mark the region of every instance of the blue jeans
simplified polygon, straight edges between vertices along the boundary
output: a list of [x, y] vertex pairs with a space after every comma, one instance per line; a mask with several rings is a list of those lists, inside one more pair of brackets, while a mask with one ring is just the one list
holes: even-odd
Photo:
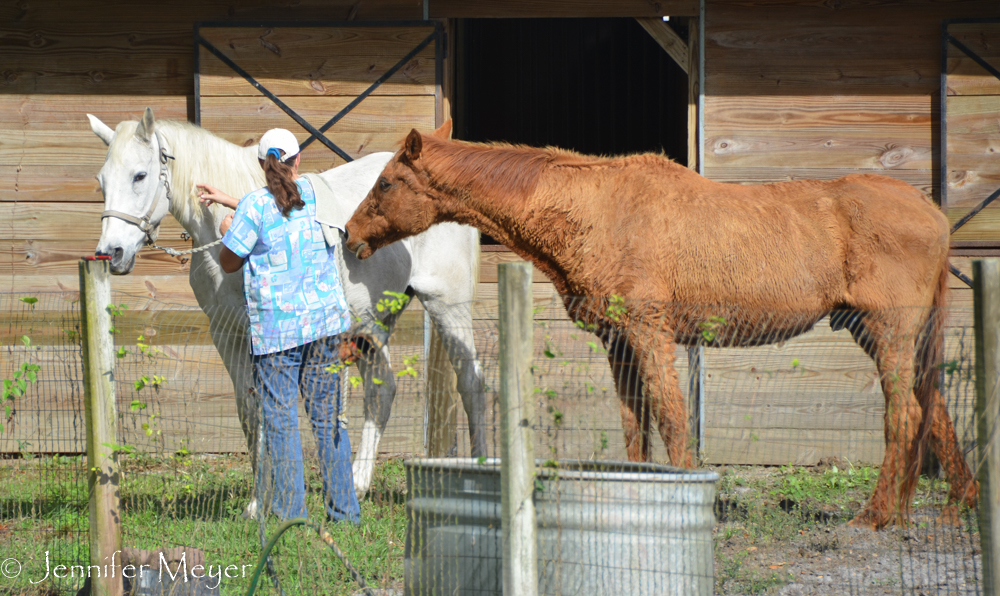
[[[347, 520], [360, 524], [360, 507], [354, 490], [350, 446], [347, 430], [340, 425], [337, 419], [341, 407], [339, 374], [324, 370], [336, 362], [336, 338], [331, 337], [277, 353], [252, 356], [255, 384], [261, 397], [264, 450], [262, 460], [258, 466], [257, 491], [259, 501], [264, 507], [270, 501], [271, 511], [284, 520], [306, 516], [302, 447], [298, 425], [298, 396], [301, 391], [317, 443], [323, 481], [324, 500], [328, 519], [334, 521]], [[273, 499], [268, 498], [269, 481], [273, 479]]]

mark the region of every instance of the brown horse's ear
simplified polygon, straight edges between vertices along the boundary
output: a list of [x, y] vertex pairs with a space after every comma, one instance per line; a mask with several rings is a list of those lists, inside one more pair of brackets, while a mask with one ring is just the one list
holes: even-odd
[[422, 149], [422, 138], [420, 133], [416, 129], [412, 129], [411, 131], [404, 141], [404, 155], [411, 163], [419, 159]]
[[449, 118], [444, 124], [437, 129], [431, 134], [436, 137], [444, 140], [448, 140], [451, 138], [453, 123], [452, 119]]

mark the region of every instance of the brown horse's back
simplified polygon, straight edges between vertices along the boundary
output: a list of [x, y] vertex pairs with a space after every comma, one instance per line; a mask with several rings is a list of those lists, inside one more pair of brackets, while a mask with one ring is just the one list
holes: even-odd
[[[740, 185], [712, 182], [666, 159], [647, 155], [621, 159], [590, 170], [584, 177], [579, 172], [549, 180], [540, 191], [547, 196], [552, 212], [570, 222], [562, 234], [579, 255], [577, 271], [567, 271], [568, 283], [578, 294], [617, 295], [704, 308], [705, 312], [680, 318], [691, 319], [691, 328], [676, 320], [677, 340], [698, 339], [697, 320], [724, 305], [739, 304], [742, 313], [730, 312], [732, 327], [758, 330], [730, 338], [736, 344], [775, 342], [808, 330], [816, 320], [835, 307], [868, 310], [905, 306], [930, 306], [948, 250], [948, 223], [943, 214], [913, 186], [884, 176], [852, 175], [832, 181], [798, 181], [761, 185]], [[761, 325], [761, 317], [773, 317], [773, 313], [799, 313], [786, 324]], [[766, 327], [766, 337], [752, 335]]]

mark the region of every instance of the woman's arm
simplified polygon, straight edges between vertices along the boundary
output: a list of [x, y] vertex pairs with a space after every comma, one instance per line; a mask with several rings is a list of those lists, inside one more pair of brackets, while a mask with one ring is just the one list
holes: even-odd
[[[239, 271], [243, 266], [245, 259], [232, 252], [229, 248], [223, 245], [220, 254], [220, 263], [221, 267], [225, 273], [233, 273]], [[220, 233], [224, 236], [228, 230], [233, 220], [233, 214], [228, 214], [220, 225]]]

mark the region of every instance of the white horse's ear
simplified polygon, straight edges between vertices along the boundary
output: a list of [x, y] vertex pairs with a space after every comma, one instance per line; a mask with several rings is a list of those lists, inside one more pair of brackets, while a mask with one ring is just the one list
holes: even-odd
[[136, 136], [138, 137], [143, 141], [148, 143], [154, 134], [154, 118], [151, 108], [147, 107], [141, 120], [136, 130]]
[[110, 145], [114, 135], [114, 130], [102, 122], [100, 119], [93, 115], [87, 114], [92, 130], [106, 145]]

